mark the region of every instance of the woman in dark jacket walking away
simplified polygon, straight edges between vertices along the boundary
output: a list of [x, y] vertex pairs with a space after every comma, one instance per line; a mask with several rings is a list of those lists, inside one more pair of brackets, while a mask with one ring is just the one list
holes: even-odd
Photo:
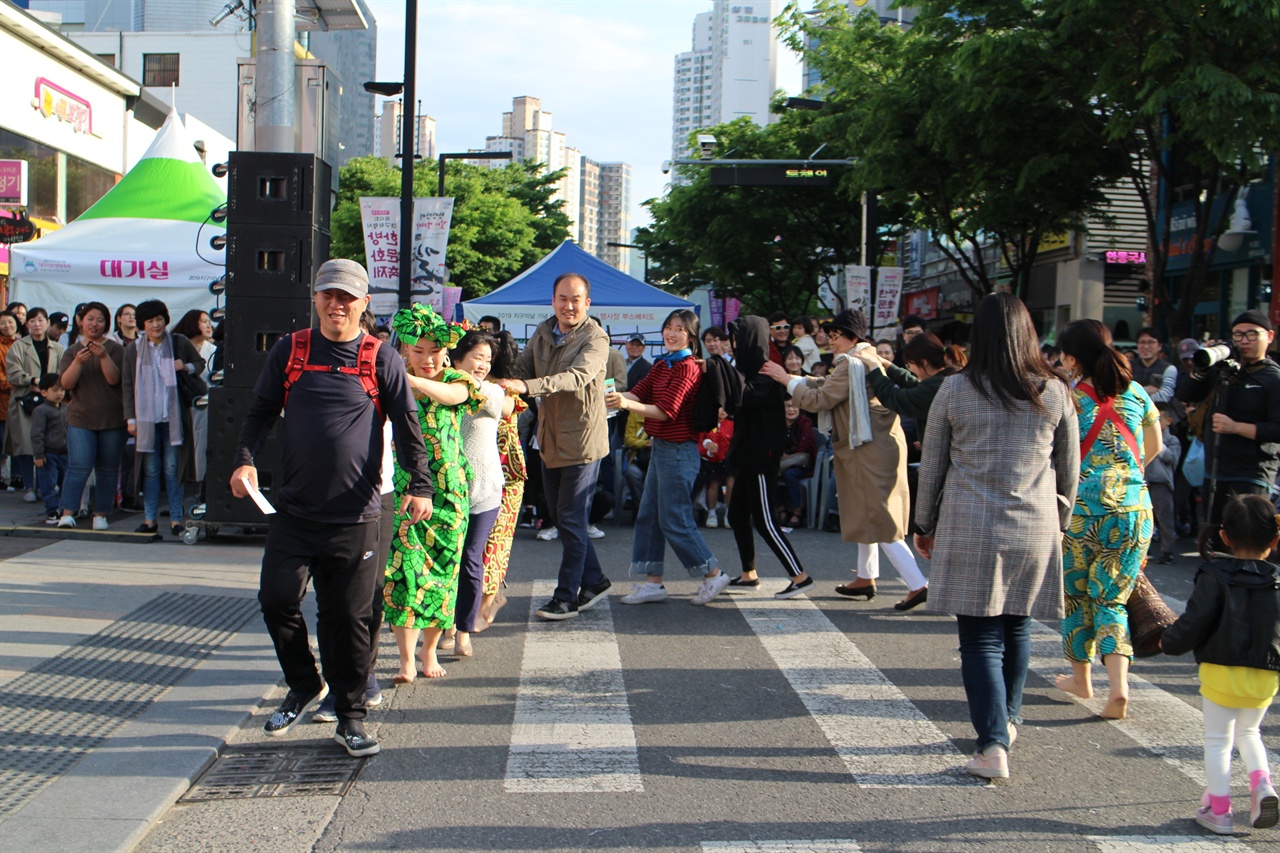
[[774, 598], [785, 599], [800, 595], [813, 586], [788, 539], [779, 527], [771, 503], [771, 495], [787, 439], [787, 428], [784, 410], [786, 394], [781, 385], [760, 372], [768, 357], [769, 328], [766, 319], [756, 316], [745, 316], [731, 323], [729, 329], [736, 364], [744, 379], [741, 400], [730, 414], [735, 421], [728, 459], [735, 473], [735, 485], [730, 498], [727, 518], [734, 535], [742, 565], [742, 573], [729, 585], [757, 587], [760, 583], [757, 576], [753, 524], [779, 560], [791, 579], [788, 585], [776, 593]]
[[[1275, 826], [1280, 820], [1280, 800], [1271, 782], [1266, 750], [1260, 734], [1260, 723], [1280, 684], [1280, 568], [1266, 560], [1280, 540], [1280, 517], [1265, 496], [1231, 496], [1223, 510], [1221, 528], [1206, 527], [1199, 544], [1206, 563], [1197, 571], [1194, 590], [1181, 617], [1163, 635], [1161, 645], [1165, 654], [1178, 655], [1194, 650], [1199, 669], [1205, 731], [1205, 773], [1207, 786], [1194, 820], [1215, 834], [1234, 834], [1230, 795], [1233, 736], [1249, 775], [1251, 807], [1250, 822], [1255, 829]], [[1217, 532], [1234, 556], [1209, 554], [1209, 543]]]

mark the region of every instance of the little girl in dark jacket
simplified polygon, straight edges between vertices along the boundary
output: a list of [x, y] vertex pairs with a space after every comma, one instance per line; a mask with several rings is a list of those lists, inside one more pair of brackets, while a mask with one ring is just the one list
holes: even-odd
[[1218, 555], [1212, 560], [1207, 547], [1214, 530], [1207, 527], [1201, 538], [1201, 552], [1206, 560], [1196, 575], [1194, 590], [1183, 615], [1162, 635], [1163, 652], [1176, 656], [1194, 650], [1199, 670], [1204, 709], [1206, 790], [1194, 820], [1215, 834], [1234, 834], [1230, 795], [1230, 768], [1233, 733], [1250, 778], [1250, 823], [1255, 828], [1273, 827], [1280, 821], [1280, 799], [1271, 783], [1266, 751], [1260, 735], [1260, 723], [1280, 684], [1280, 568], [1265, 559], [1280, 541], [1280, 519], [1271, 503], [1261, 495], [1234, 496], [1223, 510], [1220, 536], [1235, 556]]

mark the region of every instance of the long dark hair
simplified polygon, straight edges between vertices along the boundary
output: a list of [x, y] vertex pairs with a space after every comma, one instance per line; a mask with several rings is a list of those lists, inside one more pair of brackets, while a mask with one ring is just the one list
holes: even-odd
[[970, 378], [979, 394], [1011, 411], [1015, 410], [1015, 401], [1027, 401], [1038, 411], [1045, 411], [1041, 396], [1048, 381], [1062, 379], [1048, 367], [1039, 350], [1039, 344], [1029, 312], [1021, 300], [1009, 293], [994, 293], [985, 297], [978, 305], [971, 334], [970, 357], [964, 371]]
[[171, 329], [171, 333], [182, 335], [190, 340], [200, 336], [201, 333], [199, 323], [200, 317], [209, 313], [200, 309], [190, 309]]
[[1082, 319], [1069, 324], [1059, 336], [1057, 342], [1063, 354], [1071, 356], [1078, 362], [1083, 378], [1089, 381], [1101, 399], [1115, 398], [1128, 387], [1132, 379], [1132, 368], [1126, 357], [1110, 346], [1109, 333], [1101, 322], [1091, 319]]
[[492, 349], [493, 355], [491, 368], [489, 376], [489, 380], [515, 378], [515, 369], [519, 356], [519, 347], [512, 333], [505, 329], [493, 334], [493, 344]]
[[946, 349], [939, 338], [932, 333], [924, 332], [912, 338], [903, 348], [901, 354], [904, 363], [910, 363], [925, 364], [937, 370], [942, 370], [947, 366], [945, 361]]
[[665, 318], [662, 325], [662, 330], [675, 319], [680, 320], [688, 334], [690, 348], [694, 357], [702, 358], [702, 348], [700, 332], [700, 324], [696, 313], [688, 309], [676, 309]]

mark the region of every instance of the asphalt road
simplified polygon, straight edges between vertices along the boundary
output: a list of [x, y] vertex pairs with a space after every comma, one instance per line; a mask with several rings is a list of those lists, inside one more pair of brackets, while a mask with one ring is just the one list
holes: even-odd
[[[1077, 702], [1055, 691], [1047, 677], [1066, 670], [1052, 623], [1039, 634], [1009, 781], [986, 784], [956, 772], [974, 747], [961, 680], [953, 618], [921, 609], [902, 615], [891, 606], [906, 591], [884, 559], [880, 596], [868, 603], [840, 598], [832, 587], [848, 579], [853, 550], [833, 534], [799, 530], [792, 538], [818, 586], [808, 597], [775, 604], [769, 595], [787, 582], [775, 560], [764, 552], [762, 592], [724, 595], [703, 609], [687, 603], [696, 585], [669, 567], [671, 598], [661, 604], [622, 606], [631, 529], [610, 527], [596, 546], [616, 589], [608, 604], [570, 623], [533, 625], [530, 604], [540, 604], [559, 564], [560, 546], [519, 531], [510, 577], [509, 602], [493, 630], [476, 637], [474, 659], [443, 659], [449, 676], [391, 690], [394, 650], [388, 636], [379, 670], [387, 699], [369, 718], [383, 747], [345, 796], [250, 799], [176, 805], [138, 848], [145, 851], [572, 850], [631, 851], [1096, 851], [1219, 850], [1224, 842], [1202, 832], [1191, 820], [1203, 786], [1195, 664], [1187, 658], [1136, 661], [1130, 721], [1108, 723], [1093, 716], [1100, 705]], [[1162, 594], [1185, 601], [1195, 562], [1149, 569]], [[298, 723], [285, 739], [290, 744], [331, 744], [332, 724]], [[707, 540], [732, 575], [738, 566], [730, 532], [706, 531]], [[1259, 830], [1230, 849], [1280, 850], [1277, 830]], [[261, 733], [265, 708], [239, 732], [241, 743], [276, 743]], [[1238, 825], [1247, 825], [1247, 788], [1235, 788]], [[1269, 716], [1263, 738], [1272, 746], [1280, 732]]]

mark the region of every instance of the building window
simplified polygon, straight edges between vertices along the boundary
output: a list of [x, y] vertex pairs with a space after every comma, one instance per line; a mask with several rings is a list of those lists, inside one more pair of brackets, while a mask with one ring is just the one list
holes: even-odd
[[143, 54], [143, 85], [149, 87], [159, 87], [180, 85], [179, 74], [179, 54]]
[[105, 63], [113, 67], [116, 67], [116, 55], [112, 52], [107, 54], [97, 54], [97, 57]]

